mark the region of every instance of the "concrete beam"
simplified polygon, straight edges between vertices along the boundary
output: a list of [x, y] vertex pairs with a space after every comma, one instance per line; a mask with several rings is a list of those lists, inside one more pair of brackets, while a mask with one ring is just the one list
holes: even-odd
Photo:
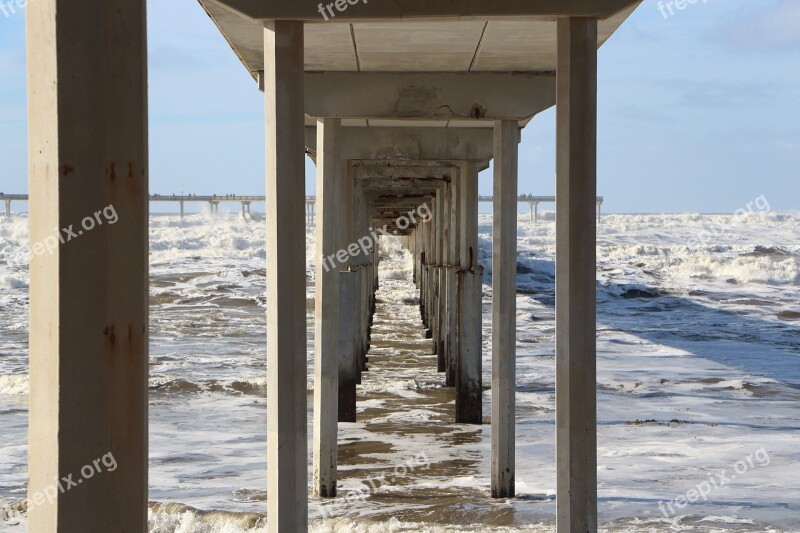
[[363, 177], [358, 178], [365, 191], [376, 190], [391, 192], [395, 190], [403, 191], [408, 190], [436, 189], [442, 186], [445, 177], [427, 178], [401, 177], [391, 178]]
[[357, 5], [342, 3], [345, 9], [337, 9], [334, 2], [320, 2], [316, 0], [293, 0], [289, 2], [270, 2], [262, 0], [216, 0], [219, 4], [224, 5], [250, 18], [264, 20], [302, 20], [308, 22], [324, 22], [332, 18], [329, 11], [327, 20], [323, 14], [325, 5], [331, 3], [336, 22], [402, 19], [451, 18], [455, 19], [474, 18], [512, 18], [532, 17], [538, 19], [550, 19], [557, 16], [582, 16], [607, 18], [640, 0], [484, 0], [456, 3], [446, 0], [415, 0], [400, 2], [364, 2]]
[[431, 194], [427, 194], [413, 197], [388, 199], [373, 199], [371, 200], [373, 212], [377, 212], [382, 210], [397, 211], [407, 207], [414, 208], [426, 202], [430, 201], [437, 191], [434, 190]]
[[306, 113], [312, 117], [333, 117], [345, 119], [370, 119], [461, 120], [488, 121], [503, 119], [525, 122], [555, 104], [555, 76], [551, 73], [445, 73], [337, 72], [308, 72], [306, 76]]
[[597, 532], [597, 426], [596, 403], [596, 222], [597, 96], [597, 21], [593, 19], [577, 19], [565, 18], [558, 21], [559, 76], [557, 118], [557, 173], [556, 320], [557, 530], [561, 533], [582, 531]]
[[[436, 128], [349, 127], [342, 128], [341, 157], [346, 160], [377, 160], [381, 161], [400, 160], [455, 160], [459, 159], [482, 161], [493, 157], [493, 138], [491, 129], [483, 128]], [[316, 135], [314, 127], [306, 127], [306, 147], [309, 152], [316, 153]]]
[[[30, 228], [31, 255], [30, 276], [30, 362], [28, 494], [33, 503], [28, 508], [27, 530], [48, 533], [124, 531], [147, 531], [148, 454], [148, 255], [147, 56], [145, 0], [51, 0], [28, 4], [26, 16], [28, 67]], [[59, 245], [60, 228], [74, 228], [81, 236]], [[67, 475], [81, 486], [68, 492], [54, 490]], [[118, 220], [108, 223], [111, 210]], [[46, 242], [46, 251], [36, 252]]]
[[305, 241], [304, 209], [305, 201], [304, 125], [303, 104], [303, 69], [304, 31], [302, 23], [292, 22], [265, 23], [264, 40], [267, 87], [265, 94], [266, 144], [266, 223], [267, 273], [267, 372], [269, 394], [267, 399], [268, 527], [270, 532], [307, 531], [308, 470], [307, 459], [307, 357], [305, 248], [296, 244]]
[[414, 165], [406, 165], [396, 161], [390, 162], [372, 162], [358, 161], [355, 166], [357, 179], [362, 180], [375, 180], [375, 183], [382, 181], [395, 180], [421, 180], [426, 182], [430, 185], [439, 186], [438, 184], [449, 180], [450, 173], [454, 165], [438, 162], [428, 165], [421, 161], [416, 161]]

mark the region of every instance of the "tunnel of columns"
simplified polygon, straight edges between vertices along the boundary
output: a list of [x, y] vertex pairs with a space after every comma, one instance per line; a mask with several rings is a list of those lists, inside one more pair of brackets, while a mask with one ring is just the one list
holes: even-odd
[[[421, 316], [444, 380], [455, 392], [454, 424], [481, 424], [487, 414], [491, 421], [491, 492], [486, 498], [512, 498], [515, 492], [515, 447], [516, 256], [518, 149], [522, 129], [542, 111], [556, 105], [557, 123], [557, 392], [557, 520], [559, 533], [597, 530], [595, 366], [595, 294], [597, 50], [640, 4], [632, 0], [484, 0], [462, 3], [425, 1], [334, 3], [326, 19], [313, 1], [199, 0], [264, 95], [266, 123], [267, 354], [268, 399], [267, 516], [271, 532], [307, 531], [309, 495], [331, 499], [337, 492], [337, 425], [356, 418], [356, 391], [367, 361], [379, 256], [377, 240], [363, 240], [380, 227], [400, 236], [413, 259], [413, 280], [419, 292]], [[117, 471], [30, 511], [29, 528], [37, 532], [143, 531], [147, 530], [148, 400], [148, 162], [146, 17], [144, 0], [37, 0], [27, 6], [30, 148], [31, 240], [41, 240], [55, 227], [68, 227], [100, 205], [114, 204], [120, 222], [100, 228], [54, 254], [32, 257], [30, 292], [30, 494], [40, 492], [54, 480], [111, 451], [119, 461]], [[306, 387], [305, 153], [313, 157], [317, 168], [315, 342], [313, 436], [307, 432]], [[493, 223], [492, 276], [485, 275], [478, 263], [478, 173], [493, 163]], [[482, 286], [491, 283], [491, 383], [483, 383], [481, 324]], [[313, 437], [312, 487], [308, 486], [307, 442]], [[491, 413], [482, 413], [482, 389], [491, 388]], [[362, 254], [346, 253], [365, 242]]]

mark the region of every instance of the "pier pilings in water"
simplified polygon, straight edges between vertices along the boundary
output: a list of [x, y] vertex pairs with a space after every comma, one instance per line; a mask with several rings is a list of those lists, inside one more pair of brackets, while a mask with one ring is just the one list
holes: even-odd
[[[634, 11], [638, 0], [535, 2], [476, 0], [453, 9], [452, 2], [371, 2], [341, 12], [324, 29], [316, 1], [250, 2], [239, 0], [199, 0], [264, 93], [266, 141], [267, 481], [268, 530], [277, 533], [308, 530], [306, 264], [306, 223], [315, 223], [317, 232], [314, 415], [312, 492], [327, 499], [337, 494], [338, 422], [354, 419], [358, 383], [368, 363], [382, 233], [403, 236], [412, 255], [421, 313], [443, 382], [455, 388], [454, 423], [481, 424], [481, 302], [483, 282], [492, 281], [492, 496], [513, 498], [515, 470], [516, 222], [520, 131], [540, 112], [557, 104], [557, 439], [559, 532], [596, 531], [595, 286], [597, 47]], [[43, 0], [27, 6], [30, 135], [31, 241], [50, 239], [54, 227], [69, 228], [104, 206], [113, 205], [120, 219], [32, 261], [30, 291], [30, 495], [46, 494], [54, 478], [76, 472], [90, 460], [113, 452], [119, 469], [28, 513], [32, 531], [143, 531], [147, 528], [148, 198], [146, 26], [145, 0]], [[494, 161], [492, 278], [482, 272], [477, 239], [477, 175]], [[317, 212], [305, 192], [305, 155], [317, 162]], [[170, 197], [156, 201], [207, 201], [215, 213], [222, 201], [260, 201], [241, 197]], [[423, 20], [408, 43], [408, 18]], [[325, 31], [345, 45], [331, 47]], [[489, 24], [512, 20], [499, 32]], [[537, 33], [558, 39], [528, 38]]]

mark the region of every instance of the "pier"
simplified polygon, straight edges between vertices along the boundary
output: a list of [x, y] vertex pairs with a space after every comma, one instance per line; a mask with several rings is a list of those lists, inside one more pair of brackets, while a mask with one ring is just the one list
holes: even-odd
[[[336, 2], [336, 19], [321, 17], [318, 0], [198, 0], [252, 81], [252, 91], [262, 91], [265, 113], [266, 195], [267, 434], [266, 511], [270, 533], [307, 532], [309, 498], [336, 499], [338, 487], [338, 427], [354, 420], [357, 387], [367, 362], [377, 299], [380, 238], [370, 238], [372, 227], [386, 227], [403, 236], [413, 260], [422, 323], [436, 357], [429, 360], [456, 398], [449, 421], [470, 426], [483, 425], [482, 286], [491, 281], [491, 404], [490, 499], [516, 497], [516, 295], [519, 146], [522, 132], [542, 111], [556, 107], [556, 512], [558, 533], [597, 532], [596, 285], [598, 50], [640, 5], [641, 0], [517, 0]], [[142, 0], [39, 0], [26, 6], [29, 128], [30, 240], [39, 241], [112, 203], [120, 218], [47, 254], [32, 257], [30, 269], [30, 384], [29, 495], [47, 494], [54, 480], [78, 471], [90, 460], [112, 452], [119, 465], [115, 471], [28, 509], [28, 528], [39, 533], [146, 531], [148, 511], [148, 275], [149, 157], [146, 1]], [[316, 246], [313, 431], [307, 431], [306, 228], [309, 206], [305, 188], [305, 155], [316, 163]], [[493, 164], [492, 276], [485, 275], [478, 261], [478, 173]], [[224, 197], [197, 197], [216, 211]], [[237, 198], [246, 214], [252, 197]], [[540, 201], [528, 198], [535, 219]], [[314, 455], [309, 477], [308, 446]]]
[[[154, 194], [149, 197], [149, 202], [159, 202], [178, 203], [181, 220], [185, 217], [185, 203], [199, 203], [208, 204], [210, 212], [219, 213], [219, 204], [229, 202], [240, 203], [242, 207], [242, 216], [251, 215], [251, 203], [266, 203], [266, 196], [249, 196], [227, 195], [223, 196], [211, 195], [166, 195]], [[538, 205], [542, 203], [556, 203], [556, 198], [552, 196], [543, 196], [521, 195], [518, 199], [518, 203], [529, 204], [531, 223], [538, 223]], [[25, 194], [14, 194], [6, 195], [0, 194], [0, 198], [5, 201], [5, 217], [10, 218], [12, 213], [11, 206], [13, 201], [29, 202], [29, 196]], [[310, 225], [315, 223], [316, 215], [316, 196], [306, 196], [306, 223]], [[488, 203], [493, 204], [494, 200], [492, 196], [479, 196], [478, 201], [482, 203]], [[597, 197], [597, 210], [598, 220], [601, 215], [601, 207], [604, 201], [604, 197]]]
[[12, 201], [21, 201], [28, 202], [28, 195], [18, 194], [0, 194], [0, 200], [3, 200], [5, 209], [5, 216], [10, 219], [12, 212]]

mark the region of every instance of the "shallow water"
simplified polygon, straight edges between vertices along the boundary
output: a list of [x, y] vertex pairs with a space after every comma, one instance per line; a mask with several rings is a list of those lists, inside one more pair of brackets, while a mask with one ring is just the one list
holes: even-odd
[[[715, 216], [714, 224], [728, 224], [732, 231], [709, 245], [689, 246], [686, 241], [708, 224], [709, 216], [604, 216], [598, 242], [598, 382], [600, 519], [607, 531], [800, 531], [800, 324], [794, 317], [800, 310], [800, 221], [791, 215], [769, 214], [748, 221]], [[554, 392], [554, 225], [548, 219], [536, 227], [520, 221], [517, 314], [517, 499], [489, 500], [489, 428], [451, 425], [454, 391], [445, 387], [421, 325], [406, 254], [394, 243], [386, 242], [370, 366], [359, 389], [359, 423], [340, 425], [340, 499], [310, 504], [314, 531], [552, 531], [555, 511]], [[177, 218], [158, 216], [151, 219], [151, 359], [150, 466], [152, 531], [236, 531], [261, 527], [265, 505], [266, 409], [263, 227], [234, 216]], [[27, 226], [24, 218], [0, 224], [0, 502], [24, 498], [26, 478], [27, 374]], [[755, 462], [744, 474], [667, 520], [657, 505], [677, 497], [763, 448], [770, 464]], [[481, 263], [488, 269], [484, 291], [484, 384], [490, 384], [491, 217], [481, 216]], [[313, 269], [309, 268], [309, 406], [313, 384]], [[484, 415], [490, 415], [491, 390], [485, 390]], [[313, 234], [306, 245], [313, 251]]]

